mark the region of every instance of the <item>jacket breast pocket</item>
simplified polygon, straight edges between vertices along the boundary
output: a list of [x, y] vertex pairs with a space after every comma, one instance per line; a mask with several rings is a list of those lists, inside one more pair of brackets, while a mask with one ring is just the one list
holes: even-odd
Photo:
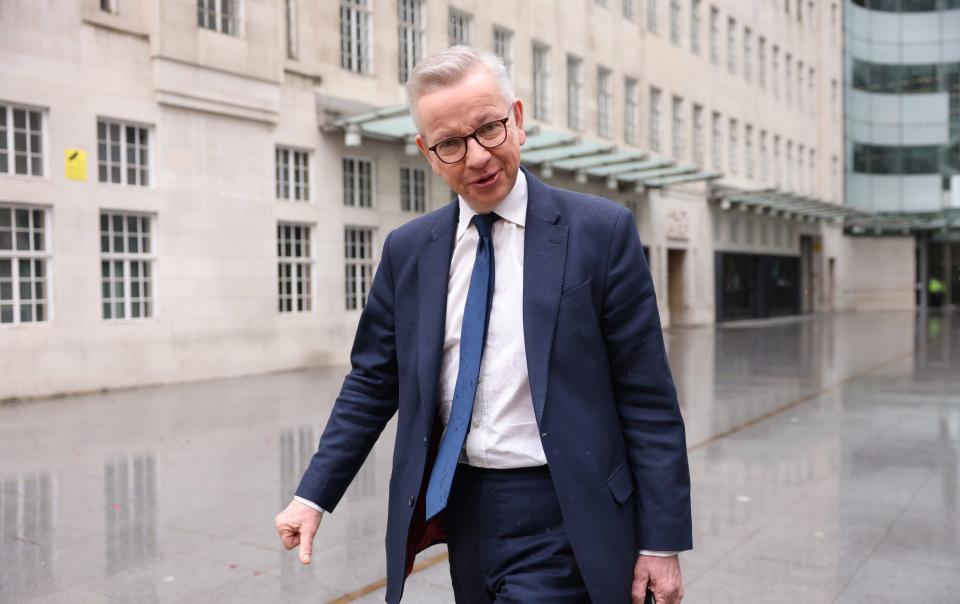
[[635, 486], [628, 462], [625, 459], [610, 475], [607, 479], [607, 483], [615, 500], [620, 504], [623, 504], [635, 490]]
[[591, 279], [589, 278], [585, 281], [569, 288], [561, 294], [559, 310], [561, 314], [589, 303], [592, 301]]

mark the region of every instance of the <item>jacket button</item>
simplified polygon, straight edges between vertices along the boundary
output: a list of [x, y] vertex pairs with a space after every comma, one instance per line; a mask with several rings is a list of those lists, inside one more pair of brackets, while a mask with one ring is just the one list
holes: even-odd
[[410, 496], [408, 501], [409, 505], [409, 507], [413, 507], [414, 506], [415, 498], [414, 496]]

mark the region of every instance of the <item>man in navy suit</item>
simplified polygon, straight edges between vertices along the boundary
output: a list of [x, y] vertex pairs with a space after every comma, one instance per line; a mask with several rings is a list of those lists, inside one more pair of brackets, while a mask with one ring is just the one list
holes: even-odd
[[386, 541], [388, 602], [399, 602], [416, 553], [440, 541], [448, 544], [452, 584], [458, 602], [642, 602], [648, 587], [659, 604], [676, 604], [684, 595], [677, 553], [692, 548], [689, 476], [683, 423], [664, 347], [653, 287], [631, 212], [609, 200], [548, 186], [520, 166], [524, 106], [514, 95], [502, 63], [494, 55], [456, 46], [418, 64], [407, 87], [411, 110], [418, 128], [417, 144], [433, 168], [459, 196], [452, 203], [391, 232], [383, 242], [382, 257], [356, 333], [348, 374], [315, 454], [289, 506], [275, 518], [278, 531], [288, 550], [299, 545], [301, 562], [308, 563], [323, 510], [332, 513], [389, 419], [398, 414]]

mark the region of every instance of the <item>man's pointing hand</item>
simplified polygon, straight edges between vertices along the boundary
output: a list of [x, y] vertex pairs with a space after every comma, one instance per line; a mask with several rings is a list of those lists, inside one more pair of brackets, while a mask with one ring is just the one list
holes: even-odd
[[275, 517], [275, 525], [284, 547], [288, 550], [300, 545], [300, 561], [304, 564], [310, 564], [312, 553], [313, 541], [322, 518], [322, 513], [294, 499], [284, 510]]

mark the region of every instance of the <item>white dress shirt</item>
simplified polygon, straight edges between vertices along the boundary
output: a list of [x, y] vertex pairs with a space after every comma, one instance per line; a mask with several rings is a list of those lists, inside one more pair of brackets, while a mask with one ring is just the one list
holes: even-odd
[[[523, 326], [523, 282], [524, 236], [528, 197], [526, 176], [519, 170], [514, 188], [493, 211], [501, 217], [492, 227], [495, 272], [494, 289], [471, 423], [459, 462], [475, 466], [500, 469], [543, 465], [547, 462], [540, 438], [533, 405], [528, 377]], [[479, 234], [470, 221], [476, 213], [462, 197], [458, 197], [459, 213], [455, 244], [449, 270], [444, 342], [439, 388], [439, 408], [443, 425], [449, 420], [459, 365], [460, 338], [465, 304], [475, 260]], [[642, 555], [668, 556], [679, 553], [641, 550]], [[323, 512], [316, 503], [296, 496], [302, 503]]]

